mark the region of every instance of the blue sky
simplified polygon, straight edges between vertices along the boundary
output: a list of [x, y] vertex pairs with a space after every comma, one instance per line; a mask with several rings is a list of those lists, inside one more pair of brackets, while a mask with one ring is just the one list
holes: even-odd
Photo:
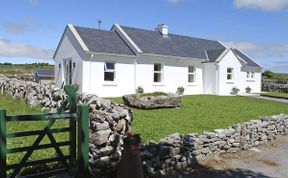
[[46, 62], [53, 63], [52, 56], [57, 46], [65, 27], [65, 25], [69, 23], [81, 26], [93, 27], [97, 28], [97, 20], [102, 18], [102, 29], [109, 30], [114, 23], [153, 30], [157, 24], [164, 23], [169, 25], [169, 32], [179, 34], [197, 37], [219, 40], [227, 45], [241, 49], [263, 66], [276, 72], [283, 72], [288, 73], [288, 0], [207, 0], [107, 0], [103, 1], [97, 0], [83, 0], [79, 1], [63, 0], [0, 0], [0, 62], [24, 63], [37, 62]]

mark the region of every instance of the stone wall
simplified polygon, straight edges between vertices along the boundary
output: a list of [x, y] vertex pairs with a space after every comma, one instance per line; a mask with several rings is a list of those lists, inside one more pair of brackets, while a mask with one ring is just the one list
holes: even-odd
[[[132, 112], [123, 105], [115, 103], [111, 101], [100, 98], [95, 95], [85, 94], [80, 94], [79, 97], [80, 103], [85, 103], [89, 104], [90, 127], [89, 134], [89, 161], [92, 172], [96, 175], [107, 174], [116, 169], [121, 157], [121, 150], [123, 142], [122, 138], [131, 128]], [[40, 106], [44, 110], [54, 112], [56, 112], [60, 106], [62, 102], [66, 97], [65, 93], [62, 89], [53, 87], [49, 85], [40, 85], [36, 83], [22, 81], [14, 78], [10, 78], [2, 76], [0, 79], [0, 93], [4, 92], [9, 94], [14, 97], [21, 98], [25, 100], [29, 106]]]
[[5, 76], [0, 74], [0, 77], [5, 77], [18, 79], [24, 81], [35, 81], [34, 75], [32, 74], [5, 74]]
[[288, 93], [288, 80], [284, 80], [270, 79], [263, 79], [262, 82], [262, 91], [271, 92], [279, 92]]
[[195, 165], [212, 155], [223, 153], [233, 153], [242, 150], [246, 150], [257, 145], [264, 144], [280, 135], [288, 135], [288, 115], [282, 115], [263, 117], [259, 120], [253, 120], [224, 129], [217, 129], [212, 132], [205, 132], [199, 135], [194, 133], [190, 134], [181, 135], [177, 133], [171, 135], [166, 138], [161, 139], [159, 143], [150, 143], [146, 145], [142, 145], [141, 154], [144, 164], [149, 175], [156, 176], [160, 175], [171, 174], [175, 172]]

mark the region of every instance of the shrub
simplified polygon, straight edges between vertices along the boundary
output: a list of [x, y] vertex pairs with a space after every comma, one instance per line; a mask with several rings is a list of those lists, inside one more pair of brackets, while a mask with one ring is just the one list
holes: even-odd
[[249, 86], [245, 88], [246, 92], [247, 93], [251, 93], [252, 90]]
[[140, 94], [144, 93], [144, 91], [143, 87], [139, 86], [138, 86], [136, 90], [136, 94]]
[[185, 87], [180, 86], [179, 88], [178, 86], [176, 93], [180, 95], [183, 95], [185, 89], [183, 88]]
[[237, 95], [240, 90], [241, 89], [236, 88], [238, 87], [233, 87], [231, 93], [233, 95]]
[[267, 70], [265, 71], [264, 71], [262, 75], [265, 77], [269, 78], [273, 78], [274, 74], [272, 71], [268, 70]]

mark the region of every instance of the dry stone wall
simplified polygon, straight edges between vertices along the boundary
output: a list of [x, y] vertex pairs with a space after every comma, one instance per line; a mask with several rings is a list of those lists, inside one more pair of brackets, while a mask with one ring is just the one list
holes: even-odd
[[[205, 132], [202, 134], [197, 134], [193, 133], [184, 135], [176, 133], [162, 139], [157, 143], [142, 144], [140, 148], [140, 153], [142, 158], [146, 173], [151, 176], [170, 174], [178, 170], [182, 170], [195, 165], [212, 155], [223, 153], [232, 153], [241, 150], [245, 150], [267, 142], [274, 139], [278, 136], [288, 134], [288, 115], [279, 115], [263, 117], [259, 120], [255, 120], [235, 125], [225, 129], [216, 129], [211, 132]], [[132, 112], [123, 105], [115, 103], [111, 101], [100, 98], [95, 95], [87, 94], [79, 94], [80, 103], [86, 103], [90, 105], [89, 112], [90, 121], [89, 138], [89, 161], [91, 170], [94, 175], [106, 175], [117, 169], [121, 156], [123, 137], [127, 132], [131, 130]], [[28, 105], [33, 106], [39, 105], [44, 110], [56, 111], [60, 106], [62, 101], [66, 98], [66, 94], [62, 89], [53, 87], [49, 85], [41, 85], [31, 82], [26, 82], [11, 78], [0, 76], [0, 92], [4, 92], [10, 94], [11, 96], [25, 99]]]
[[271, 92], [277, 92], [288, 93], [288, 80], [284, 80], [268, 79], [263, 79], [262, 82], [262, 91]]
[[[87, 94], [79, 94], [79, 102], [89, 104], [90, 129], [89, 130], [89, 160], [91, 171], [96, 175], [104, 175], [116, 169], [121, 157], [121, 150], [123, 142], [122, 138], [127, 132], [131, 130], [132, 112], [123, 105], [115, 103], [111, 101], [100, 98], [95, 95]], [[53, 87], [49, 85], [41, 85], [31, 82], [27, 82], [12, 78], [1, 76], [0, 79], [0, 93], [7, 93], [14, 97], [21, 98], [25, 100], [29, 106], [40, 106], [44, 110], [54, 112], [56, 112], [61, 105], [62, 101], [66, 98], [66, 94], [62, 89]]]
[[192, 167], [199, 163], [210, 156], [223, 153], [232, 153], [251, 148], [267, 142], [274, 139], [278, 136], [288, 134], [288, 115], [281, 114], [281, 115], [262, 117], [261, 120], [253, 120], [224, 129], [217, 129], [212, 132], [205, 132], [202, 134], [194, 134], [196, 133], [181, 135], [177, 133], [168, 136], [167, 138], [161, 139], [159, 143], [150, 143], [146, 145], [142, 145], [141, 154], [146, 171], [151, 176], [156, 176], [175, 173], [177, 171]]

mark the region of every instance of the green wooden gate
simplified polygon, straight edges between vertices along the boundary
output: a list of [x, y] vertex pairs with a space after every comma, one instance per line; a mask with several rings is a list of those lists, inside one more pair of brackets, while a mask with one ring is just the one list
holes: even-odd
[[[70, 110], [75, 112], [46, 113], [23, 115], [7, 116], [5, 110], [0, 110], [0, 178], [10, 177], [11, 178], [18, 177], [21, 170], [26, 167], [40, 165], [55, 162], [60, 163], [60, 167], [55, 169], [23, 176], [21, 177], [46, 177], [69, 171], [73, 168], [77, 168], [77, 175], [83, 177], [89, 175], [88, 166], [89, 140], [88, 136], [89, 124], [89, 109], [88, 105], [84, 104], [78, 106], [78, 112], [76, 112], [76, 89], [68, 98], [72, 96], [72, 100], [70, 100]], [[44, 129], [40, 130], [27, 131], [12, 133], [6, 130], [7, 122], [26, 122], [28, 121], [48, 121], [48, 123]], [[7, 149], [7, 139], [23, 137], [27, 137], [28, 136], [37, 136], [33, 144], [30, 146]], [[48, 148], [54, 148], [57, 154], [55, 157], [47, 158], [38, 160], [28, 161], [34, 151], [37, 150], [47, 149]], [[20, 162], [15, 164], [7, 164], [7, 154], [14, 154], [20, 152], [25, 152], [25, 153]], [[61, 128], [52, 128], [55, 122], [61, 119], [69, 119], [69, 127]], [[65, 133], [69, 132], [69, 139], [65, 141], [57, 142], [53, 135], [57, 133]], [[69, 147], [69, 155], [64, 155], [60, 147], [67, 146]], [[45, 136], [47, 136], [51, 143], [47, 144], [40, 144]], [[77, 141], [76, 130], [78, 126], [78, 144], [76, 144]], [[78, 156], [76, 156], [76, 145], [78, 145]], [[73, 89], [66, 86], [66, 90]], [[10, 171], [8, 176], [6, 173]]]

